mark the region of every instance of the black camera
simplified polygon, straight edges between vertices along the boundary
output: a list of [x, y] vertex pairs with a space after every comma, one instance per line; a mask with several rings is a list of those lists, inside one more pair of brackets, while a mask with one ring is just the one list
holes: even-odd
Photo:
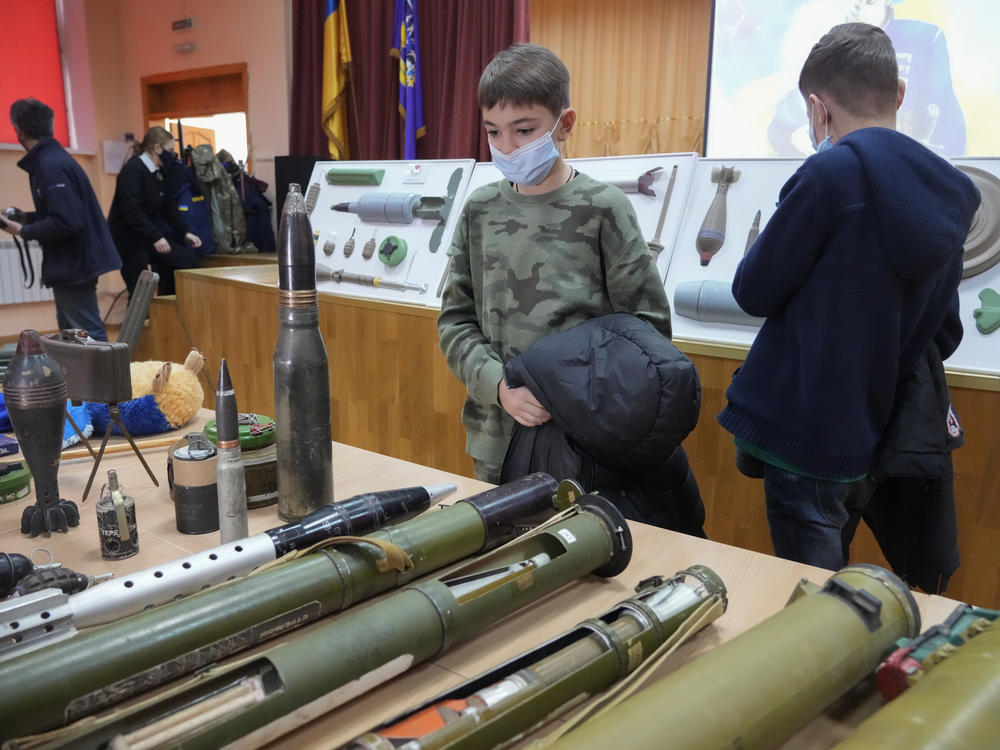
[[4, 209], [0, 213], [5, 221], [12, 221], [20, 224], [24, 224], [26, 219], [25, 212], [15, 207], [11, 206]]

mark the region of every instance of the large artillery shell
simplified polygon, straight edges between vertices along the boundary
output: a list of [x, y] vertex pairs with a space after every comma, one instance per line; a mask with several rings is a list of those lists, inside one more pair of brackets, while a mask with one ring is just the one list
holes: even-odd
[[299, 186], [291, 184], [282, 212], [279, 230], [279, 331], [273, 357], [275, 400], [275, 420], [278, 426], [277, 440], [278, 514], [283, 520], [297, 520], [333, 501], [333, 489], [329, 367], [326, 349], [319, 328], [319, 312], [315, 282], [315, 259], [311, 227]]

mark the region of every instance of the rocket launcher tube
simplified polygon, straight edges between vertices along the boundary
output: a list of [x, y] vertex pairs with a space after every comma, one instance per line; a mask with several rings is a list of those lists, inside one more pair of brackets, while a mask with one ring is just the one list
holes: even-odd
[[75, 613], [75, 625], [80, 628], [104, 624], [199, 591], [208, 586], [246, 575], [256, 568], [298, 549], [304, 549], [320, 541], [338, 536], [363, 535], [390, 523], [405, 521], [426, 510], [432, 502], [454, 491], [455, 485], [444, 484], [366, 493], [326, 506], [302, 519], [235, 542], [229, 543], [110, 581], [72, 596], [69, 601]]
[[851, 565], [836, 573], [823, 588], [802, 582], [784, 609], [728, 642], [723, 643], [606, 712], [584, 723], [551, 746], [552, 750], [607, 750], [627, 737], [630, 750], [661, 749], [667, 736], [671, 747], [683, 748], [775, 748], [871, 673], [898, 639], [919, 633], [919, 610], [906, 585], [890, 572], [873, 565]]
[[[600, 616], [580, 623], [577, 627], [410, 710], [344, 746], [353, 750], [386, 750], [404, 745], [411, 750], [448, 750], [503, 746], [579, 700], [604, 690], [637, 668], [639, 664], [675, 635], [695, 612], [707, 602], [719, 602], [702, 622], [706, 624], [725, 611], [727, 589], [712, 569], [696, 565], [666, 580], [651, 580], [640, 583], [635, 597], [621, 602]], [[427, 722], [438, 727], [418, 736], [413, 727]]]
[[[421, 582], [369, 606], [337, 618], [236, 665], [213, 669], [145, 704], [119, 713], [108, 721], [84, 725], [80, 734], [68, 731], [60, 741], [74, 748], [98, 747], [120, 734], [127, 746], [139, 738], [156, 739], [155, 746], [169, 742], [182, 743], [185, 748], [218, 748], [240, 739], [240, 746], [258, 747], [467, 640], [495, 623], [587, 573], [621, 567], [622, 554], [626, 563], [632, 547], [621, 550], [620, 535], [628, 532], [625, 520], [610, 504], [592, 495], [582, 499], [570, 516], [537, 530], [438, 579]], [[480, 574], [508, 570], [522, 562], [520, 571], [456, 598], [455, 582]], [[182, 705], [188, 713], [189, 722], [178, 722], [174, 712]], [[222, 704], [226, 707], [217, 713], [207, 709]], [[541, 555], [549, 557], [543, 565], [536, 564]]]
[[549, 474], [537, 473], [459, 501], [453, 505], [383, 529], [368, 535], [397, 545], [410, 555], [414, 566], [405, 572], [381, 569], [379, 551], [368, 545], [351, 544], [310, 554], [247, 577], [224, 584], [5, 661], [0, 663], [0, 742], [16, 736], [48, 730], [86, 716], [239, 651], [394, 588], [469, 556], [491, 549], [552, 514], [554, 499], [560, 503], [568, 493]]
[[882, 750], [933, 748], [937, 750], [996, 747], [1000, 732], [1000, 670], [997, 666], [1000, 655], [1000, 619], [986, 625], [981, 619], [972, 630], [983, 629], [957, 648], [948, 649], [951, 653], [927, 672], [905, 692], [861, 723], [853, 734], [836, 746], [837, 750], [854, 750], [858, 748], [878, 748]]

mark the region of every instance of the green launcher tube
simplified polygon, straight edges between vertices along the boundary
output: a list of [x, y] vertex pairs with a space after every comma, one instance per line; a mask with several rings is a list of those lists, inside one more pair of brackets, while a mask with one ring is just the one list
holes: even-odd
[[776, 747], [872, 672], [899, 637], [911, 637], [919, 632], [919, 609], [905, 584], [893, 574], [874, 565], [851, 565], [834, 574], [821, 589], [803, 580], [784, 609], [742, 634], [708, 652], [615, 707], [576, 728], [550, 746], [553, 750], [606, 750], [626, 742], [630, 750], [659, 750], [663, 747], [746, 750]]
[[469, 556], [498, 546], [547, 517], [574, 492], [548, 475], [539, 472], [460, 501], [451, 506], [372, 533], [367, 537], [394, 543], [409, 555], [414, 565], [403, 573], [385, 566], [380, 550], [366, 544], [347, 544], [308, 555], [103, 626], [0, 663], [0, 741], [63, 726], [258, 643], [392, 589]]
[[416, 583], [387, 598], [344, 615], [238, 663], [210, 670], [141, 705], [92, 722], [81, 722], [79, 735], [70, 726], [51, 747], [99, 748], [111, 741], [115, 747], [168, 747], [187, 748], [258, 747], [487, 629], [490, 625], [589, 572], [612, 576], [623, 570], [631, 556], [631, 540], [625, 520], [609, 502], [588, 494], [564, 517], [437, 579]]
[[845, 741], [836, 746], [838, 750], [878, 748], [882, 750], [906, 749], [965, 750], [972, 748], [995, 748], [1000, 746], [1000, 620], [997, 620], [952, 652], [950, 656], [938, 663], [903, 693], [863, 722]]
[[680, 629], [696, 611], [703, 627], [725, 612], [726, 586], [710, 568], [694, 565], [669, 579], [653, 578], [639, 583], [636, 596], [624, 601], [598, 617], [584, 621], [575, 628], [400, 715], [344, 746], [350, 750], [474, 750], [501, 746], [521, 736], [539, 724], [584, 699], [602, 691], [635, 670]]

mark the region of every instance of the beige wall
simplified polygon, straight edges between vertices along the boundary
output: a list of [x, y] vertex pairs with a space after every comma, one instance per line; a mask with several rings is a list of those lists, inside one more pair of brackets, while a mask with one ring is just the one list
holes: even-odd
[[[291, 0], [213, 0], [197, 3], [186, 0], [159, 0], [155, 3], [130, 0], [85, 0], [86, 28], [78, 31], [86, 34], [91, 67], [92, 100], [98, 141], [122, 139], [124, 132], [143, 133], [140, 80], [144, 76], [230, 63], [248, 63], [249, 95], [248, 127], [255, 167], [255, 175], [269, 184], [268, 196], [273, 202], [274, 156], [287, 154], [289, 138], [290, 52]], [[22, 149], [0, 146], [0, 206], [15, 205], [30, 208], [32, 204], [26, 174], [15, 165], [24, 153]], [[30, 325], [46, 331], [55, 329], [54, 309], [50, 303], [3, 307], [0, 316], [0, 339], [9, 338]], [[101, 154], [74, 154], [89, 176], [105, 212], [110, 207], [116, 178], [104, 173]], [[110, 306], [113, 296], [124, 287], [117, 272], [103, 276], [100, 284], [102, 312]], [[171, 20], [194, 16], [195, 29], [185, 32], [171, 32]], [[174, 44], [193, 41], [198, 49], [186, 55], [172, 50]]]

